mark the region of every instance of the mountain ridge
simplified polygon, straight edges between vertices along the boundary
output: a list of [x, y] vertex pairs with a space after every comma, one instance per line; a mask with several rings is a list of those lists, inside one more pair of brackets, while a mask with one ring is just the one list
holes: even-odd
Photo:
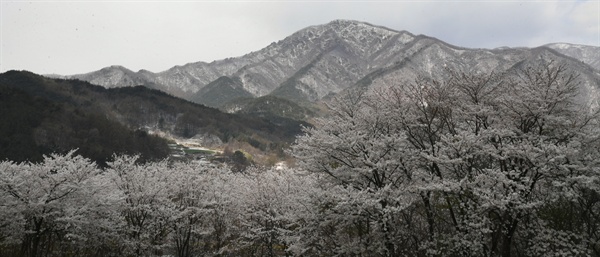
[[[214, 107], [220, 107], [239, 97], [261, 97], [270, 94], [298, 102], [316, 102], [329, 95], [338, 93], [350, 87], [371, 85], [372, 80], [386, 81], [387, 84], [402, 83], [398, 74], [403, 73], [405, 82], [420, 76], [434, 76], [444, 69], [451, 68], [467, 72], [482, 72], [503, 71], [528, 58], [535, 48], [500, 48], [492, 49], [459, 47], [427, 35], [416, 35], [404, 30], [396, 30], [364, 22], [348, 20], [335, 20], [326, 24], [310, 26], [294, 33], [257, 51], [238, 57], [208, 62], [197, 62], [175, 66], [165, 71], [154, 73], [143, 70], [133, 72], [121, 66], [113, 66], [89, 73], [71, 76], [72, 77], [107, 87], [144, 85], [198, 103]], [[556, 43], [544, 45], [556, 53], [546, 56], [551, 59], [560, 59], [562, 55], [580, 60], [596, 70], [600, 70], [600, 58], [596, 52], [600, 53], [600, 47]], [[240, 83], [216, 83], [223, 76]], [[210, 90], [204, 88], [211, 84]], [[393, 72], [404, 69], [404, 72]]]

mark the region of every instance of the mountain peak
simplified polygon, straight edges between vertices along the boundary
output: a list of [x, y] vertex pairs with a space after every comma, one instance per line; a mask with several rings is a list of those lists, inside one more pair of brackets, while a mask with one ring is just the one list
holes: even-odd
[[337, 19], [328, 23], [309, 27], [298, 32], [306, 30], [330, 30], [338, 33], [339, 34], [356, 32], [363, 31], [375, 31], [381, 34], [387, 34], [406, 33], [406, 31], [399, 31], [391, 29], [386, 27], [374, 25], [366, 22], [354, 20]]
[[365, 25], [370, 26], [374, 26], [365, 22], [355, 20], [339, 19], [335, 19], [337, 20], [332, 20], [332, 21], [326, 24], [326, 25], [333, 26], [351, 26], [349, 25], [358, 26]]
[[[449, 65], [458, 70], [464, 70], [468, 72], [487, 72], [493, 70], [506, 70], [519, 61], [529, 58], [536, 51], [526, 48], [470, 49], [451, 45], [433, 37], [412, 34], [406, 31], [399, 31], [361, 21], [338, 19], [324, 24], [307, 27], [261, 49], [239, 57], [217, 60], [210, 63], [199, 62], [176, 66], [160, 73], [142, 72], [134, 73], [121, 66], [112, 66], [101, 72], [90, 73], [79, 78], [106, 87], [146, 85], [195, 102], [218, 107], [240, 96], [249, 97], [258, 97], [272, 95], [299, 101], [317, 101], [330, 94], [335, 94], [355, 85], [385, 85], [414, 79], [420, 76], [433, 76], [443, 73]], [[600, 67], [598, 47], [582, 46], [570, 44], [546, 45], [565, 55], [581, 60], [593, 67]]]
[[132, 72], [132, 71], [121, 65], [113, 65], [106, 67], [100, 70], [118, 70], [128, 72]]

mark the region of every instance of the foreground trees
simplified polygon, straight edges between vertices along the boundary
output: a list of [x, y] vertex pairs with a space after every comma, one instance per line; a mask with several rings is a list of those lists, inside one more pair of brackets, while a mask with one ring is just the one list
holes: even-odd
[[[90, 210], [96, 207], [98, 203], [92, 197], [97, 189], [92, 180], [99, 170], [87, 160], [70, 152], [64, 156], [55, 155], [45, 158], [43, 164], [38, 165], [28, 164], [18, 165], [7, 162], [0, 163], [0, 187], [3, 195], [1, 199], [2, 215], [0, 222], [1, 240], [8, 243], [18, 245], [21, 256], [40, 256], [44, 253], [72, 249], [76, 245], [66, 244], [58, 244], [57, 241], [77, 241], [82, 235], [80, 228], [86, 226], [91, 222], [86, 215]], [[17, 255], [15, 250], [6, 248], [7, 255]]]
[[312, 176], [289, 170], [252, 169], [245, 173], [233, 173], [225, 167], [204, 164], [159, 162], [142, 164], [136, 163], [137, 157], [119, 156], [104, 169], [97, 168], [90, 160], [76, 156], [72, 152], [66, 155], [51, 155], [41, 164], [17, 164], [10, 162], [0, 162], [0, 247], [0, 256], [230, 256], [279, 256], [286, 252], [296, 219], [294, 212], [301, 208], [310, 208], [307, 202], [302, 200], [306, 190], [314, 186]]
[[[447, 81], [418, 80], [412, 84], [376, 92], [357, 92], [345, 96], [332, 105], [332, 118], [320, 120], [315, 129], [309, 129], [293, 148], [302, 168], [325, 175], [324, 183], [344, 188], [356, 203], [348, 208], [345, 200], [328, 204], [320, 214], [324, 220], [336, 220], [332, 230], [320, 230], [320, 236], [336, 238], [328, 249], [332, 253], [320, 252], [315, 255], [374, 256], [424, 255], [441, 256], [542, 256], [553, 255], [574, 256], [599, 255], [599, 215], [598, 116], [578, 93], [577, 76], [568, 72], [564, 66], [548, 63], [517, 69], [511, 76], [450, 74]], [[338, 217], [352, 212], [352, 219]]]
[[317, 125], [297, 140], [291, 152], [297, 159], [297, 168], [280, 170], [259, 168], [233, 173], [226, 167], [203, 164], [161, 162], [138, 164], [136, 157], [118, 156], [103, 170], [73, 153], [49, 156], [40, 164], [0, 162], [0, 256], [415, 256], [600, 256], [600, 173], [597, 113], [586, 104], [581, 104], [576, 77], [561, 66], [549, 63], [516, 70], [509, 76], [448, 73], [446, 81], [420, 79], [411, 84], [375, 91], [346, 93], [331, 104], [331, 116], [317, 121]]

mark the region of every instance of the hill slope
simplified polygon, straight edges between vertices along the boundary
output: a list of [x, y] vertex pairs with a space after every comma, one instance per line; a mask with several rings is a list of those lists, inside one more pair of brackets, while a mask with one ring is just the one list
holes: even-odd
[[85, 101], [89, 101], [54, 92], [47, 86], [48, 80], [32, 73], [18, 72], [9, 72], [0, 75], [0, 160], [10, 160], [18, 162], [28, 161], [35, 162], [41, 161], [44, 155], [52, 153], [64, 153], [77, 148], [77, 153], [93, 160], [102, 166], [115, 154], [140, 154], [140, 161], [160, 159], [168, 157], [170, 151], [166, 140], [149, 134], [144, 131], [130, 128], [114, 120], [109, 119], [102, 113], [89, 108], [79, 108]]
[[563, 43], [554, 43], [552, 44], [544, 45], [560, 53], [570, 57], [574, 58], [583, 62], [589, 65], [597, 70], [600, 70], [600, 47], [573, 44]]
[[[293, 141], [296, 134], [300, 133], [300, 123], [296, 122], [282, 126], [261, 118], [223, 113], [215, 109], [188, 102], [159, 91], [140, 86], [108, 89], [77, 80], [50, 79], [28, 72], [10, 71], [0, 75], [0, 87], [2, 94], [2, 115], [5, 120], [1, 138], [7, 138], [16, 133], [14, 129], [19, 129], [28, 140], [43, 148], [37, 152], [42, 154], [52, 151], [61, 151], [75, 147], [85, 147], [89, 143], [92, 147], [96, 144], [84, 140], [92, 138], [96, 134], [107, 135], [101, 141], [108, 141], [126, 145], [135, 145], [118, 134], [130, 133], [141, 138], [147, 136], [146, 131], [160, 131], [176, 136], [186, 138], [196, 137], [200, 141], [217, 137], [222, 142], [244, 142], [262, 150], [282, 151], [283, 146]], [[157, 146], [147, 145], [135, 151], [119, 147], [104, 151], [110, 156], [114, 152], [129, 152], [136, 153], [144, 149], [153, 153]], [[55, 145], [61, 142], [61, 137], [72, 138], [78, 142], [62, 145]], [[2, 150], [7, 152], [14, 148], [14, 142], [2, 144]], [[18, 121], [25, 118], [19, 128], [7, 125]], [[101, 130], [101, 127], [108, 127], [116, 129]]]

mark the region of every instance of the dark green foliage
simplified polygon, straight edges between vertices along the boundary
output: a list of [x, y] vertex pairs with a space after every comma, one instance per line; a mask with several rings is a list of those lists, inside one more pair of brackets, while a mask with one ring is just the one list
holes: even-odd
[[[18, 162], [28, 161], [37, 162], [42, 160], [43, 156], [55, 152], [64, 153], [77, 147], [77, 153], [93, 160], [104, 166], [114, 153], [141, 154], [141, 161], [165, 158], [170, 153], [165, 140], [148, 134], [143, 131], [134, 131], [119, 123], [109, 119], [104, 115], [76, 107], [72, 101], [65, 101], [69, 97], [61, 97], [52, 93], [41, 90], [36, 91], [37, 96], [33, 96], [18, 87], [12, 87], [8, 85], [26, 85], [22, 88], [26, 90], [35, 84], [18, 84], [23, 77], [15, 76], [16, 82], [12, 82], [3, 75], [0, 88], [0, 160], [10, 160]], [[79, 87], [73, 87], [76, 93]], [[44, 80], [33, 80], [39, 82]]]
[[44, 116], [49, 115], [55, 107], [50, 103], [42, 99], [37, 99], [19, 90], [2, 87], [0, 87], [0, 159], [8, 159], [20, 162], [29, 160], [34, 161], [41, 160], [42, 155], [47, 151], [42, 147], [37, 146], [33, 137], [33, 129], [39, 126]]
[[[0, 158], [21, 161], [29, 160], [34, 161], [40, 160], [42, 155], [52, 152], [64, 152], [74, 148], [79, 148], [79, 153], [102, 164], [115, 153], [142, 154], [141, 160], [161, 158], [167, 157], [169, 152], [166, 141], [149, 135], [142, 130], [159, 130], [186, 138], [206, 134], [216, 135], [224, 142], [235, 140], [242, 143], [251, 140], [278, 147], [277, 151], [293, 141], [295, 137], [300, 131], [301, 123], [292, 120], [276, 123], [263, 118], [225, 114], [215, 109], [192, 103], [143, 86], [108, 89], [77, 80], [50, 79], [28, 72], [10, 71], [0, 75], [1, 108], [0, 141]], [[254, 143], [262, 149], [268, 148]]]
[[[296, 79], [290, 78], [283, 83], [271, 93], [271, 95], [299, 102], [305, 102], [309, 101], [309, 97], [303, 92], [298, 88], [303, 87], [310, 90], [306, 85]], [[314, 97], [317, 94], [312, 91], [310, 95]]]
[[296, 120], [306, 120], [316, 115], [316, 111], [311, 110], [309, 107], [305, 107], [295, 102], [282, 98], [270, 95], [256, 98], [239, 98], [232, 101], [221, 108], [221, 109], [226, 110], [236, 108], [241, 109], [235, 113], [256, 115], [258, 116], [267, 118], [272, 121], [274, 120], [269, 117], [274, 116]]
[[243, 152], [239, 151], [235, 151], [231, 156], [232, 166], [233, 171], [240, 172], [246, 169], [251, 164], [250, 160], [248, 160]]
[[224, 76], [212, 82], [207, 85], [190, 98], [191, 101], [197, 103], [216, 108], [234, 99], [242, 97], [252, 97], [252, 95], [243, 88], [241, 81], [237, 78], [232, 78]]

